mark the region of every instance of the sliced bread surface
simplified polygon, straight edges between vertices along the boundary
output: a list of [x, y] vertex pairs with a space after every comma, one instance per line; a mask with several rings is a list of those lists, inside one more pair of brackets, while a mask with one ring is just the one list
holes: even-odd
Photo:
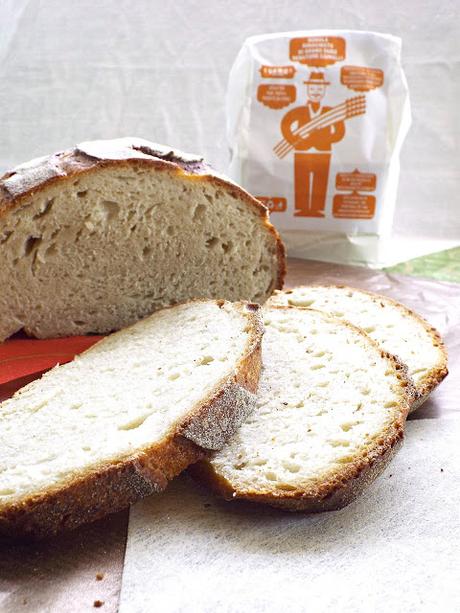
[[267, 209], [241, 188], [212, 170], [201, 158], [138, 138], [124, 138], [107, 141], [93, 141], [79, 144], [75, 148], [23, 164], [0, 178], [0, 341], [22, 329], [29, 335], [42, 338], [93, 333], [106, 333], [125, 327], [161, 308], [196, 298], [209, 298], [264, 302], [276, 288], [282, 288], [285, 268], [284, 249], [278, 234], [269, 221]]
[[204, 456], [207, 449], [219, 449], [253, 408], [260, 369], [260, 345], [263, 326], [257, 305], [219, 301], [196, 301], [159, 311], [148, 318], [101, 341], [68, 364], [57, 367], [0, 404], [0, 531], [5, 533], [42, 536], [91, 521], [124, 507], [144, 496], [164, 489], [168, 481], [191, 463]]
[[263, 369], [260, 382], [256, 409], [246, 420], [224, 448], [191, 468], [195, 476], [227, 499], [246, 499], [288, 509], [314, 512], [339, 508], [349, 503], [382, 471], [402, 441], [405, 421], [413, 391], [412, 385], [397, 360], [386, 354], [365, 334], [350, 324], [315, 310], [281, 306], [264, 308], [265, 332], [263, 347]]
[[447, 375], [447, 353], [439, 334], [430, 324], [414, 312], [395, 300], [367, 291], [344, 286], [319, 286], [303, 286], [278, 292], [269, 300], [268, 304], [287, 304], [303, 307], [307, 307], [328, 312], [337, 317], [342, 318], [361, 328], [386, 351], [398, 357], [408, 367], [408, 373], [417, 388], [411, 411], [419, 407], [426, 399], [430, 393]]

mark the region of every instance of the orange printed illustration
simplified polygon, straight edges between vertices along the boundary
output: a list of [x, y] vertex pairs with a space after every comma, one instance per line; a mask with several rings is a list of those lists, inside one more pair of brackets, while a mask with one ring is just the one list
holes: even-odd
[[294, 150], [294, 182], [295, 216], [308, 217], [324, 217], [330, 165], [333, 145], [345, 137], [345, 120], [357, 115], [365, 114], [365, 96], [355, 96], [334, 107], [322, 105], [330, 83], [323, 72], [313, 70], [307, 80], [303, 82], [307, 87], [305, 104], [289, 110], [281, 120], [281, 131], [283, 139], [275, 145], [274, 152], [281, 159]]

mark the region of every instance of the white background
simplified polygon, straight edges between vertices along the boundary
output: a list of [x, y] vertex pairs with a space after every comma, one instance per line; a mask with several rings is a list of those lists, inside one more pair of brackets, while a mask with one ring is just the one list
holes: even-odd
[[455, 0], [330, 1], [236, 0], [199, 1], [119, 0], [0, 0], [0, 171], [38, 155], [49, 153], [88, 139], [134, 135], [204, 154], [218, 170], [227, 171], [228, 155], [225, 133], [225, 94], [228, 71], [244, 39], [253, 34], [305, 28], [345, 28], [366, 29], [392, 33], [403, 38], [403, 63], [409, 84], [413, 113], [413, 125], [403, 149], [396, 226], [397, 232], [433, 238], [460, 241], [460, 222], [458, 188], [460, 175], [459, 148], [460, 122], [458, 108], [460, 97], [460, 8]]

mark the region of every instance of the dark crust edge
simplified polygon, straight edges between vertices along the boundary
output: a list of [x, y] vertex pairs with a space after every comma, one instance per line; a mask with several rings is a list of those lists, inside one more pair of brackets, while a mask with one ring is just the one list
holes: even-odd
[[416, 390], [416, 394], [412, 403], [409, 413], [411, 413], [421, 406], [427, 399], [430, 394], [445, 378], [448, 374], [448, 356], [447, 349], [442, 340], [440, 333], [421, 316], [417, 313], [395, 299], [367, 290], [346, 285], [336, 284], [314, 284], [307, 286], [298, 286], [277, 292], [269, 299], [268, 304], [273, 300], [272, 304], [276, 304], [276, 297], [280, 294], [288, 294], [297, 289], [314, 287], [347, 289], [351, 291], [368, 295], [375, 301], [381, 301], [386, 302], [397, 308], [420, 323], [431, 338], [433, 346], [439, 349], [441, 354], [441, 358], [438, 363], [423, 376], [419, 384], [415, 386]]
[[395, 418], [387, 427], [378, 438], [375, 445], [363, 453], [359, 453], [354, 461], [330, 471], [321, 483], [311, 486], [308, 490], [303, 487], [290, 491], [261, 491], [249, 489], [240, 490], [215, 470], [208, 458], [198, 462], [189, 468], [190, 474], [198, 481], [228, 501], [241, 500], [263, 504], [292, 511], [301, 511], [309, 513], [337, 510], [347, 505], [357, 498], [384, 470], [403, 443], [405, 423], [416, 393], [413, 383], [407, 375], [407, 367], [396, 357], [384, 351], [364, 331], [347, 321], [332, 316], [323, 311], [302, 307], [275, 305], [269, 305], [273, 309], [303, 309], [319, 313], [326, 319], [331, 319], [353, 330], [363, 337], [389, 364], [400, 383], [399, 391], [400, 403], [395, 409]]
[[210, 183], [228, 190], [234, 197], [239, 198], [258, 211], [264, 228], [272, 237], [276, 245], [277, 273], [269, 292], [270, 294], [276, 289], [282, 289], [286, 274], [286, 250], [279, 233], [270, 221], [268, 208], [245, 190], [230, 180], [214, 172], [212, 168], [205, 163], [195, 164], [182, 164], [177, 160], [163, 159], [152, 156], [152, 159], [140, 158], [116, 159], [101, 159], [90, 156], [75, 148], [56, 154], [56, 157], [63, 170], [64, 174], [51, 177], [43, 181], [37, 186], [15, 196], [11, 196], [3, 184], [3, 180], [7, 179], [14, 175], [14, 170], [6, 173], [0, 178], [0, 218], [10, 210], [20, 208], [27, 200], [48, 187], [84, 174], [88, 174], [104, 167], [129, 166], [134, 165], [148, 167], [160, 171], [168, 171], [182, 178]]
[[[233, 303], [234, 307], [244, 313], [248, 320], [249, 336], [242, 355], [236, 365], [233, 373], [221, 379], [210, 393], [183, 418], [162, 441], [118, 461], [108, 461], [71, 480], [64, 485], [60, 484], [50, 488], [42, 493], [25, 497], [20, 501], [0, 507], [0, 533], [8, 538], [32, 540], [53, 536], [65, 530], [75, 529], [81, 524], [95, 521], [111, 513], [116, 512], [149, 495], [163, 491], [170, 480], [179, 474], [191, 464], [207, 456], [210, 451], [187, 438], [187, 426], [192, 422], [197, 423], [206, 416], [206, 423], [215, 426], [220, 439], [222, 434], [219, 424], [222, 414], [220, 399], [224, 390], [230, 397], [243, 389], [252, 394], [255, 401], [261, 368], [261, 345], [263, 330], [259, 306], [251, 303]], [[227, 412], [230, 422], [225, 433], [227, 438], [234, 433], [248, 413], [248, 406], [241, 412], [236, 406], [232, 416]], [[231, 303], [224, 301], [214, 301], [220, 306]]]

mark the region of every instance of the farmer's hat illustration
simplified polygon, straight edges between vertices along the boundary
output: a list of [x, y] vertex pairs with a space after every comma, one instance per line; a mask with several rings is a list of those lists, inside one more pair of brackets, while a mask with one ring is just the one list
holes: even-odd
[[308, 80], [302, 82], [305, 84], [315, 84], [330, 85], [330, 82], [325, 80], [325, 75], [323, 74], [325, 73], [312, 71], [309, 76]]

